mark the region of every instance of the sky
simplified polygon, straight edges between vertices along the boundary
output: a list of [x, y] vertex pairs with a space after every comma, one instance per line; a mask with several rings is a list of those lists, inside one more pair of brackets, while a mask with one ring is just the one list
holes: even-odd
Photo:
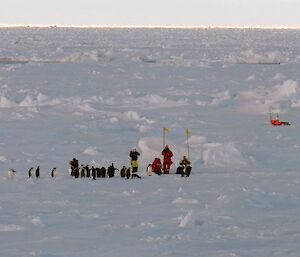
[[11, 0], [9, 1], [2, 1], [0, 11], [0, 24], [63, 24], [86, 25], [185, 25], [190, 26], [207, 25], [230, 26], [300, 26], [300, 0], [153, 0], [149, 1], [141, 0], [55, 0], [48, 1], [36, 0]]

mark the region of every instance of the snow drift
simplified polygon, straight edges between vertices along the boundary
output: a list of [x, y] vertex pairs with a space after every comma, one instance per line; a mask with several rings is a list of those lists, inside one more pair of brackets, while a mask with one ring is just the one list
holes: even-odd
[[246, 158], [241, 154], [235, 146], [235, 144], [231, 142], [227, 143], [209, 143], [204, 145], [203, 148], [203, 152], [202, 156], [203, 162], [205, 166], [220, 168], [226, 168], [230, 167], [235, 168], [241, 168], [246, 167], [248, 166], [248, 162]]

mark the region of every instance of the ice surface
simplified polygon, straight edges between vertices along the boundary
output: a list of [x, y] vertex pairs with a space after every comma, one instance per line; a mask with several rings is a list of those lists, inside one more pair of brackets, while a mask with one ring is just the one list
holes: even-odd
[[[1, 166], [0, 191], [0, 256], [17, 257], [138, 256], [264, 257], [299, 257], [300, 207], [299, 170], [300, 162], [299, 111], [300, 103], [299, 80], [300, 56], [299, 52], [300, 30], [231, 29], [85, 28], [53, 28], [0, 28], [0, 111], [1, 123], [0, 162]], [[139, 168], [142, 179], [123, 180], [117, 171], [116, 177], [93, 180], [86, 178], [76, 180], [68, 176], [68, 160], [78, 157], [80, 163], [106, 167], [113, 162], [117, 168], [130, 164], [128, 153], [134, 146], [140, 151]], [[166, 135], [166, 142], [174, 153], [171, 175], [147, 176], [146, 167], [156, 157], [161, 158], [163, 126], [171, 129]], [[188, 155], [186, 128], [191, 131], [189, 141], [189, 156], [193, 167], [190, 179], [174, 175], [177, 166], [183, 155]], [[270, 127], [269, 120], [270, 111], [291, 123], [290, 127]], [[28, 169], [40, 165], [41, 178], [27, 178]], [[57, 167], [58, 177], [50, 178], [52, 167]], [[17, 171], [13, 176], [7, 176], [10, 167]]]

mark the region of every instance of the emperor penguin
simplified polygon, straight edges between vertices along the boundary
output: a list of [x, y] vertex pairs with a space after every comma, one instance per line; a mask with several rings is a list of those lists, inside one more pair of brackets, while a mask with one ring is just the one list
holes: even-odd
[[147, 175], [150, 176], [152, 175], [152, 167], [151, 162], [147, 167]]
[[36, 178], [39, 178], [40, 174], [40, 167], [38, 166], [35, 172]]
[[16, 171], [12, 169], [9, 169], [8, 172], [8, 178], [11, 178], [11, 180], [14, 176], [14, 174]]
[[28, 177], [30, 178], [32, 176], [32, 172], [33, 168], [32, 166], [28, 171]]
[[56, 169], [55, 167], [54, 167], [51, 172], [51, 177], [53, 177], [51, 178], [56, 177], [57, 174]]

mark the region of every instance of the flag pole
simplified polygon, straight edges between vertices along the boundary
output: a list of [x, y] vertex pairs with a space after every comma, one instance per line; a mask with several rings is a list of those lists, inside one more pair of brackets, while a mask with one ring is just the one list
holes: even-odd
[[169, 132], [169, 128], [165, 127], [163, 127], [163, 150], [165, 148], [166, 144], [166, 133]]
[[186, 129], [187, 143], [187, 154], [189, 160], [190, 151], [189, 150], [189, 136], [190, 132], [188, 128]]
[[165, 136], [166, 132], [164, 127], [163, 129], [163, 148], [161, 149], [164, 149], [165, 145]]

